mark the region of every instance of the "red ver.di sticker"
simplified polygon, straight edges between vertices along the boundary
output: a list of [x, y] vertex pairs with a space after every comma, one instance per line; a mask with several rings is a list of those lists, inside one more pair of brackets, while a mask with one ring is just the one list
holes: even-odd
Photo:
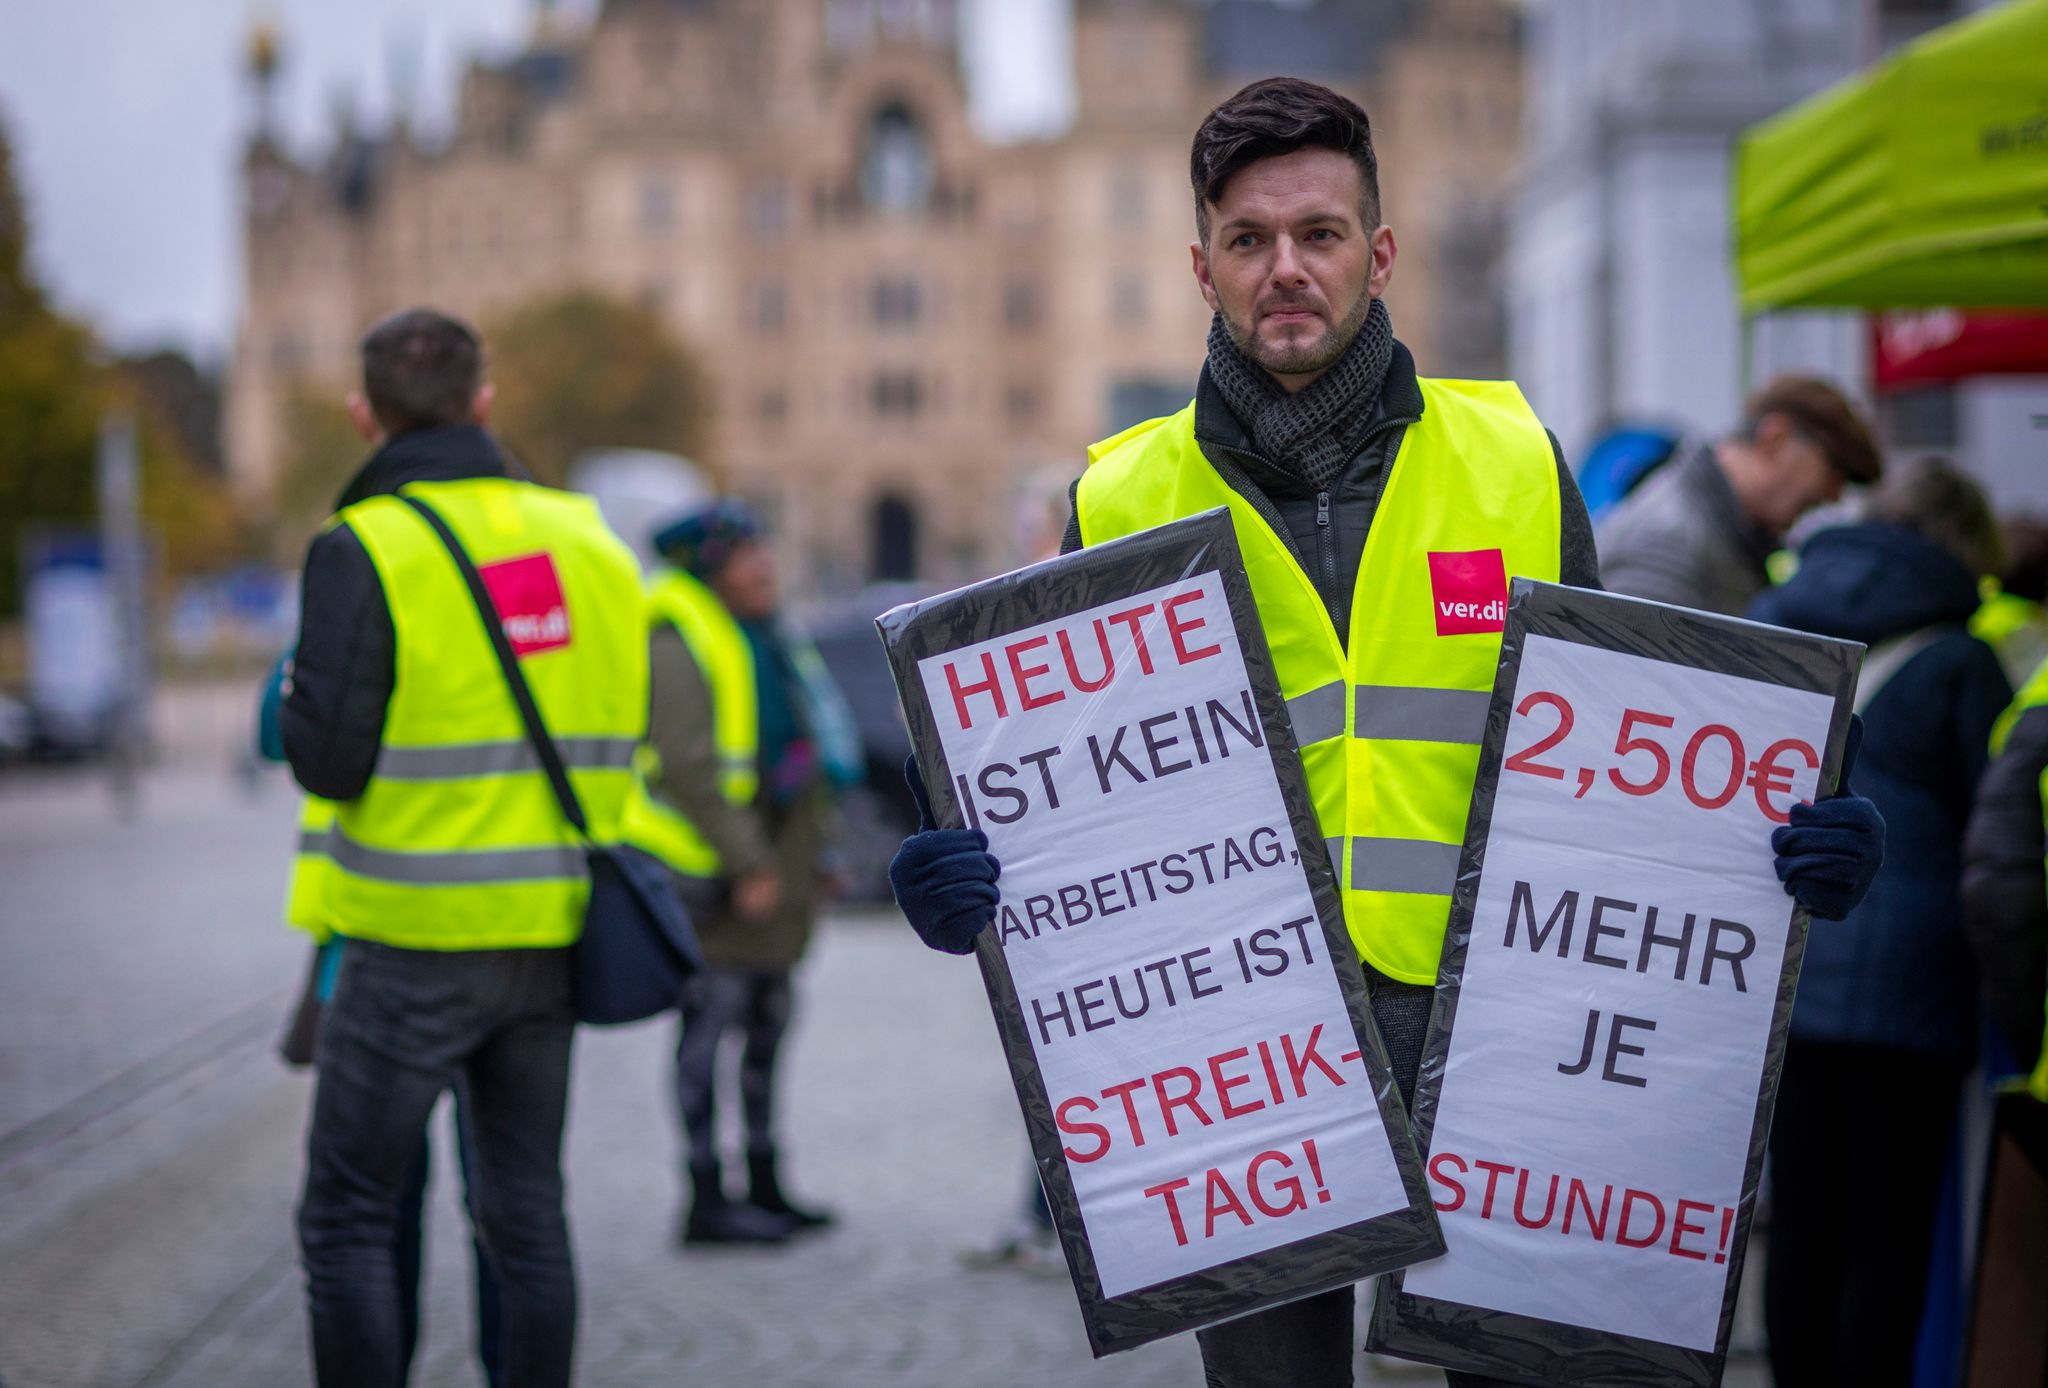
[[545, 551], [480, 566], [479, 571], [517, 656], [522, 657], [570, 646], [572, 635], [563, 591], [552, 559]]
[[1506, 612], [1507, 582], [1501, 549], [1460, 552], [1432, 552], [1428, 553], [1436, 631], [1439, 636], [1503, 632]]

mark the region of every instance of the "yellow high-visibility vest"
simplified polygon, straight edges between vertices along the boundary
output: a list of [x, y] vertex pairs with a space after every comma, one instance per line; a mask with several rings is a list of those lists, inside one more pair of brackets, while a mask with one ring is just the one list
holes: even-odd
[[[2012, 703], [1995, 724], [1990, 749], [1995, 757], [2002, 753], [2013, 728], [2025, 712], [2048, 703], [2048, 662], [2043, 662], [2021, 687]], [[2037, 1063], [2025, 1085], [2035, 1099], [2048, 1104], [2048, 1005], [2044, 1005], [2044, 1028], [2042, 1049]], [[2044, 823], [2048, 823], [2048, 770], [2044, 770], [2039, 787], [2044, 811]], [[2048, 872], [2048, 864], [2044, 864], [2044, 872]]]
[[[567, 822], [534, 753], [469, 589], [437, 534], [402, 499], [386, 495], [359, 502], [334, 519], [351, 527], [376, 567], [396, 634], [394, 680], [376, 769], [361, 796], [335, 805], [325, 844], [309, 839], [303, 848], [327, 860], [321, 905], [332, 933], [414, 949], [461, 950], [567, 946], [577, 939], [590, 886], [581, 841]], [[483, 576], [544, 721], [560, 749], [594, 840], [614, 843], [647, 713], [647, 664], [637, 563], [601, 519], [592, 500], [506, 478], [417, 483], [404, 489], [439, 511]]]
[[1097, 543], [1228, 505], [1303, 761], [1318, 820], [1342, 889], [1347, 927], [1361, 958], [1392, 978], [1416, 984], [1435, 981], [1501, 642], [1507, 579], [1518, 575], [1555, 582], [1559, 575], [1560, 505], [1555, 457], [1545, 432], [1514, 383], [1424, 380], [1422, 417], [1407, 428], [1386, 479], [1355, 580], [1348, 643], [1340, 643], [1323, 601], [1283, 534], [1211, 466], [1194, 437], [1194, 407], [1136, 426], [1093, 447], [1075, 502], [1083, 544]]
[[328, 898], [333, 861], [329, 853], [335, 816], [335, 802], [309, 795], [303, 800], [297, 841], [291, 867], [285, 910], [286, 922], [324, 944], [334, 933], [328, 917]]
[[[730, 805], [750, 805], [758, 790], [758, 703], [754, 655], [743, 630], [721, 600], [701, 581], [677, 568], [660, 573], [648, 590], [645, 608], [650, 629], [670, 624], [678, 631], [707, 684], [712, 705], [714, 745], [718, 757], [720, 794]], [[659, 756], [647, 745], [636, 760], [636, 778], [624, 815], [622, 835], [626, 842], [649, 852], [686, 877], [716, 877], [722, 870], [720, 855], [689, 820], [653, 791], [660, 778]]]

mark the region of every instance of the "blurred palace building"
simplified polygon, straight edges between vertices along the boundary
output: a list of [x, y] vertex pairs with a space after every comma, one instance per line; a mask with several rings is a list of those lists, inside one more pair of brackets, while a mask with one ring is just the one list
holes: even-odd
[[875, 579], [966, 580], [1035, 556], [1088, 443], [1140, 418], [1178, 408], [1191, 391], [1209, 317], [1189, 274], [1188, 141], [1205, 110], [1246, 80], [1283, 71], [1326, 80], [1362, 100], [1374, 122], [1386, 216], [1400, 235], [1401, 263], [1389, 301], [1397, 331], [1430, 374], [1501, 375], [1505, 348], [1500, 267], [1521, 125], [1519, 22], [1512, 0], [1331, 0], [1307, 9], [1236, 0], [1072, 0], [1073, 120], [1054, 138], [991, 144], [970, 123], [953, 0], [604, 0], [592, 21], [570, 31], [541, 17], [524, 52], [467, 70], [452, 132], [428, 146], [400, 123], [379, 132], [344, 129], [318, 159], [295, 159], [261, 121], [245, 154], [245, 294], [228, 403], [231, 470], [259, 503], [279, 476], [289, 393], [347, 388], [360, 331], [389, 310], [425, 301], [487, 323], [524, 302], [582, 287], [652, 307], [709, 370], [714, 420], [702, 463], [775, 517], [798, 591], [830, 592]]

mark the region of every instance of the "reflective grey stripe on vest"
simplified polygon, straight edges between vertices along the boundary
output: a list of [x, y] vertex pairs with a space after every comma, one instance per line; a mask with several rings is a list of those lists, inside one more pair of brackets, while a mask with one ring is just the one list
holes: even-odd
[[[386, 745], [381, 749], [375, 774], [382, 779], [400, 781], [440, 780], [541, 771], [540, 761], [529, 741], [523, 740], [417, 747]], [[566, 766], [572, 770], [629, 769], [637, 744], [636, 738], [572, 737], [555, 739]]]
[[1357, 687], [1354, 735], [1360, 738], [1478, 744], [1482, 740], [1491, 692], [1403, 686], [1370, 685]]
[[1431, 841], [1368, 837], [1351, 839], [1351, 873], [1345, 884], [1352, 890], [1436, 894], [1450, 894], [1455, 884], [1462, 845]]
[[349, 839], [337, 829], [324, 834], [305, 834], [301, 838], [299, 851], [329, 856], [338, 867], [355, 875], [406, 886], [470, 885], [582, 877], [587, 870], [583, 849], [572, 845], [533, 848], [495, 849], [421, 853], [380, 850]]
[[1339, 680], [1296, 696], [1286, 702], [1297, 746], [1303, 747], [1340, 736], [1344, 731], [1346, 684]]

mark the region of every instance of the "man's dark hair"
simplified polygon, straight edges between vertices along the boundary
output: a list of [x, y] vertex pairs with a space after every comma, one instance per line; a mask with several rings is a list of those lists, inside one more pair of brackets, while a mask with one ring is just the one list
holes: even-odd
[[426, 308], [412, 308], [385, 318], [370, 329], [361, 342], [364, 393], [380, 426], [391, 436], [414, 430], [469, 422], [483, 373], [483, 352], [476, 332], [458, 319]]
[[1360, 172], [1362, 220], [1369, 230], [1380, 223], [1380, 206], [1376, 160], [1368, 115], [1357, 103], [1324, 86], [1298, 78], [1276, 77], [1253, 82], [1213, 109], [1195, 134], [1191, 152], [1190, 168], [1199, 238], [1205, 247], [1209, 240], [1208, 205], [1220, 201], [1230, 179], [1245, 167], [1260, 160], [1306, 148], [1327, 148], [1350, 156]]

